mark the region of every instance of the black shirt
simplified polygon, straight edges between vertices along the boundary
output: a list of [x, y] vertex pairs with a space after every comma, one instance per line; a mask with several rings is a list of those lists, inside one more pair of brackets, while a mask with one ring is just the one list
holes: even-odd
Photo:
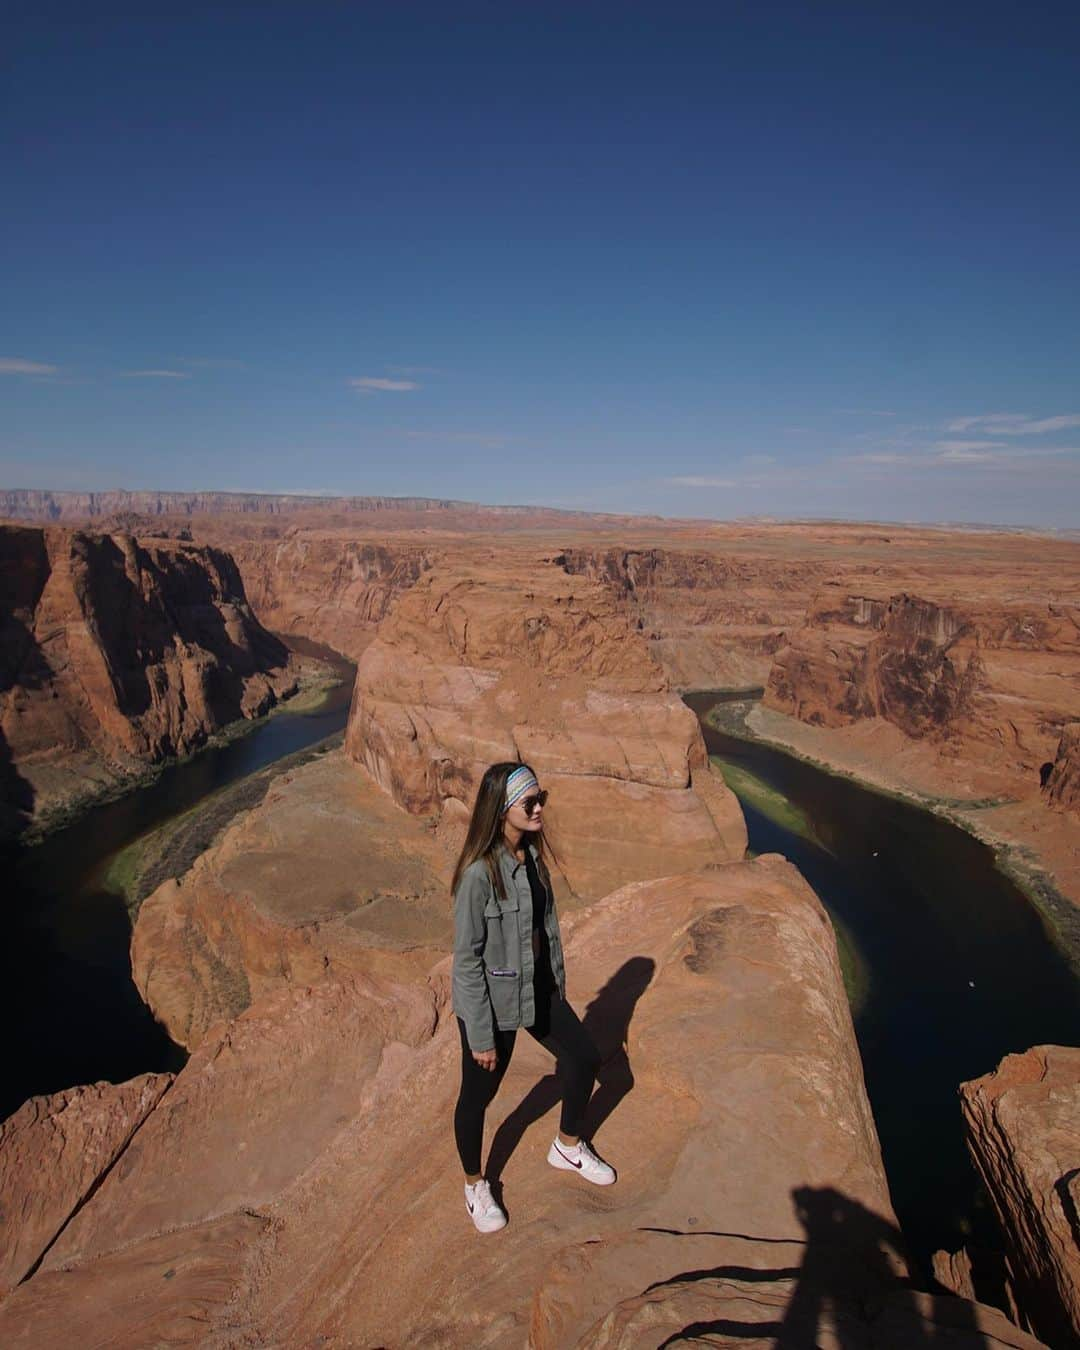
[[553, 984], [549, 943], [544, 924], [544, 920], [548, 899], [546, 888], [539, 874], [532, 850], [526, 846], [525, 853], [525, 865], [532, 895], [532, 924], [534, 963], [534, 984]]

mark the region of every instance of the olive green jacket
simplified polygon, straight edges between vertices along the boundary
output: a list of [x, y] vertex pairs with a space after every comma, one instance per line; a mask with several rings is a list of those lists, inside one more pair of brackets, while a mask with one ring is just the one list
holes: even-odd
[[[525, 863], [517, 861], [507, 848], [499, 852], [499, 865], [506, 899], [498, 898], [484, 859], [475, 860], [463, 873], [454, 900], [455, 933], [452, 981], [453, 1010], [464, 1022], [470, 1049], [479, 1052], [494, 1048], [494, 1028], [512, 1030], [533, 1025], [536, 1015], [533, 981], [534, 963], [532, 944], [532, 895]], [[533, 849], [537, 869], [548, 895], [543, 925], [549, 942], [553, 977], [560, 996], [565, 998], [565, 978], [561, 937], [549, 873]]]

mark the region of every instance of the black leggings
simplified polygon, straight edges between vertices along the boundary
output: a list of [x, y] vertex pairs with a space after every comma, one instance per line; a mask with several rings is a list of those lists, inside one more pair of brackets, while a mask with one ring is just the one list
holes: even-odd
[[[563, 1091], [559, 1130], [565, 1135], [580, 1135], [587, 1106], [600, 1062], [600, 1055], [591, 1037], [569, 1004], [555, 992], [544, 996], [537, 990], [537, 1022], [526, 1030], [556, 1057], [556, 1072]], [[510, 1063], [517, 1032], [495, 1029], [496, 1068], [492, 1070], [482, 1068], [473, 1058], [463, 1021], [458, 1017], [462, 1048], [462, 1081], [454, 1117], [456, 1144], [466, 1176], [481, 1172], [481, 1152], [485, 1111], [495, 1095]]]

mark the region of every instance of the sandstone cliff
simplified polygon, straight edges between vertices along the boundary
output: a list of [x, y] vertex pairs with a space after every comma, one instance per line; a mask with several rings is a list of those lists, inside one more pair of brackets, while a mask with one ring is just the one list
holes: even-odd
[[276, 632], [295, 633], [314, 639], [357, 661], [398, 595], [411, 587], [433, 564], [437, 555], [432, 547], [418, 542], [365, 540], [321, 531], [290, 530], [284, 539], [258, 539], [239, 541], [230, 548], [244, 580], [246, 595], [261, 623]]
[[228, 722], [262, 714], [295, 685], [296, 675], [288, 650], [253, 618], [238, 571], [228, 554], [179, 541], [140, 541], [128, 535], [102, 535], [60, 528], [0, 527], [0, 759], [8, 830], [31, 818], [41, 819], [80, 796], [89, 797], [165, 756], [187, 753]]
[[877, 717], [899, 728], [908, 739], [924, 740], [946, 755], [968, 759], [999, 778], [1001, 789], [1028, 795], [1038, 793], [1040, 766], [1054, 755], [1064, 725], [1073, 716], [1080, 690], [1080, 612], [1070, 605], [1004, 602], [983, 605], [971, 600], [947, 604], [910, 595], [853, 595], [833, 586], [816, 597], [804, 626], [776, 656], [765, 696], [766, 705], [814, 725], [838, 728]]
[[1047, 802], [1056, 807], [1080, 811], [1080, 722], [1072, 722], [1064, 728], [1044, 784], [1044, 792]]
[[1004, 1234], [1012, 1296], [1026, 1323], [1052, 1346], [1080, 1343], [1080, 1231], [1077, 1220], [1080, 1184], [1080, 1047], [1038, 1046], [1021, 1055], [1008, 1055], [994, 1072], [960, 1087], [970, 1152], [986, 1186]]
[[751, 688], [766, 683], [774, 653], [786, 642], [786, 632], [802, 625], [808, 596], [833, 570], [819, 561], [761, 559], [667, 548], [594, 549], [579, 547], [565, 549], [553, 559], [571, 575], [583, 576], [612, 588], [677, 689]]
[[269, 993], [234, 1022], [215, 1027], [51, 1246], [35, 1274], [0, 1305], [0, 1338], [6, 1346], [122, 1344], [642, 1347], [689, 1335], [802, 1345], [872, 1344], [893, 1350], [946, 1339], [957, 1347], [1037, 1346], [991, 1309], [912, 1293], [902, 1281], [903, 1255], [882, 1172], [829, 920], [794, 868], [775, 857], [624, 888], [566, 925], [570, 993], [606, 1057], [589, 1122], [598, 1147], [620, 1169], [617, 1185], [602, 1193], [545, 1164], [556, 1095], [545, 1053], [525, 1037], [493, 1108], [490, 1173], [500, 1179], [512, 1222], [499, 1236], [480, 1239], [467, 1224], [450, 1127], [460, 1045], [445, 1012], [446, 965], [411, 986], [357, 976]]
[[431, 816], [452, 833], [468, 816], [484, 768], [493, 761], [522, 759], [531, 763], [552, 794], [546, 817], [563, 881], [579, 896], [596, 896], [624, 881], [740, 857], [746, 846], [745, 824], [734, 797], [709, 767], [699, 728], [609, 590], [519, 549], [437, 566], [397, 600], [359, 664], [345, 747], [398, 803], [414, 814]]

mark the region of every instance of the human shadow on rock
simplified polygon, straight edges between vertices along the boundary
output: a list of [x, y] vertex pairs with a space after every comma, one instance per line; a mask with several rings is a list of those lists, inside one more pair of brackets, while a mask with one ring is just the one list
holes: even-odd
[[805, 1231], [802, 1264], [796, 1269], [759, 1270], [728, 1266], [678, 1275], [664, 1284], [681, 1284], [692, 1280], [743, 1281], [749, 1283], [794, 1282], [794, 1288], [779, 1320], [750, 1322], [730, 1318], [689, 1323], [660, 1344], [665, 1348], [708, 1335], [757, 1341], [769, 1338], [775, 1350], [803, 1350], [826, 1343], [840, 1350], [864, 1350], [869, 1344], [888, 1350], [981, 1350], [989, 1344], [977, 1325], [973, 1306], [959, 1298], [918, 1293], [904, 1273], [907, 1261], [902, 1234], [896, 1225], [833, 1188], [800, 1187], [791, 1192], [796, 1214]]
[[[626, 961], [590, 1002], [582, 1018], [582, 1023], [599, 1050], [601, 1058], [597, 1081], [586, 1115], [586, 1135], [591, 1138], [633, 1087], [634, 1081], [625, 1045], [628, 1028], [637, 1002], [653, 977], [656, 963], [650, 958], [638, 956]], [[500, 1125], [492, 1142], [486, 1169], [487, 1178], [496, 1181], [528, 1128], [561, 1101], [562, 1092], [556, 1073], [549, 1073], [537, 1083]]]

